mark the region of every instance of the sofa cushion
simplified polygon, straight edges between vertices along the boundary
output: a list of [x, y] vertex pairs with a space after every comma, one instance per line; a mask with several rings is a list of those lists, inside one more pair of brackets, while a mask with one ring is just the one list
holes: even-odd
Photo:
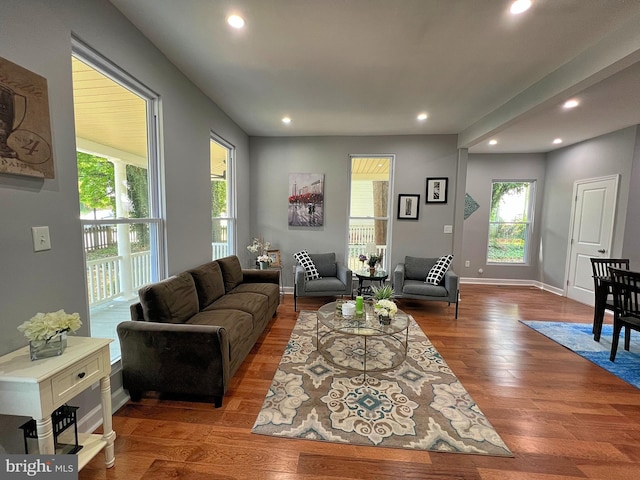
[[343, 290], [345, 290], [345, 284], [340, 281], [337, 277], [329, 277], [327, 278], [321, 278], [313, 280], [307, 281], [304, 286], [305, 292], [313, 292], [317, 293], [324, 292], [333, 292]]
[[406, 256], [405, 259], [405, 279], [418, 280], [424, 282], [428, 273], [436, 262], [438, 258], [429, 258]]
[[235, 287], [243, 282], [243, 274], [241, 265], [237, 256], [233, 255], [216, 260], [221, 268], [223, 278], [226, 292], [232, 291]]
[[317, 270], [320, 277], [335, 277], [337, 274], [337, 269], [336, 264], [335, 253], [322, 253], [320, 254], [310, 254], [311, 259], [315, 265]]
[[297, 262], [304, 268], [305, 274], [305, 280], [312, 280], [321, 277], [313, 261], [306, 250], [301, 250], [303, 251], [298, 252], [293, 255]]
[[426, 283], [422, 280], [406, 280], [403, 287], [402, 294], [415, 295], [437, 297], [447, 297], [448, 293], [445, 287], [438, 285], [438, 286]]
[[246, 293], [261, 294], [268, 298], [268, 304], [270, 309], [277, 306], [279, 303], [279, 297], [280, 293], [279, 289], [279, 285], [270, 283], [244, 283], [231, 290], [228, 294]]
[[431, 269], [427, 275], [426, 279], [426, 283], [434, 285], [439, 285], [444, 277], [453, 259], [453, 255], [447, 255], [439, 258]]
[[199, 305], [199, 309], [202, 310], [219, 298], [225, 294], [225, 286], [222, 273], [220, 266], [217, 262], [213, 261], [200, 266], [194, 269], [187, 271], [192, 275], [195, 285], [198, 297]]
[[241, 362], [252, 347], [254, 342], [251, 333], [253, 326], [252, 314], [236, 310], [224, 309], [218, 310], [210, 310], [196, 314], [186, 323], [194, 325], [210, 325], [223, 327], [227, 330], [229, 341], [229, 355], [231, 363]]
[[142, 287], [138, 292], [145, 321], [168, 323], [184, 323], [199, 311], [198, 298], [193, 278], [187, 271], [178, 275], [170, 277], [160, 282]]
[[225, 309], [237, 310], [251, 314], [253, 317], [253, 328], [262, 328], [267, 315], [269, 302], [267, 296], [253, 293], [237, 293], [235, 294], [229, 294], [222, 297], [207, 307], [205, 311]]

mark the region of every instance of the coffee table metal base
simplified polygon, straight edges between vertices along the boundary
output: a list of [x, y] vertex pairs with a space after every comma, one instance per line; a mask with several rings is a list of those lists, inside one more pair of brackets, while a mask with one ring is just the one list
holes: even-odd
[[331, 328], [324, 322], [317, 320], [316, 333], [316, 346], [318, 351], [328, 362], [337, 367], [362, 373], [364, 383], [368, 374], [387, 371], [396, 368], [406, 360], [408, 345], [408, 320], [402, 329], [392, 328], [382, 325], [377, 325], [369, 318], [368, 320], [344, 319], [344, 324], [337, 328]]

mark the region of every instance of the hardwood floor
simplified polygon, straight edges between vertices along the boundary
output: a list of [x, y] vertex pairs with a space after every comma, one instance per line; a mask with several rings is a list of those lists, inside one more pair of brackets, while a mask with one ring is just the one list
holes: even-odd
[[[161, 399], [149, 395], [137, 403], [128, 403], [114, 415], [114, 428], [117, 433], [115, 466], [107, 471], [100, 454], [80, 472], [79, 479], [161, 480], [166, 478], [191, 479], [472, 479], [499, 480], [527, 479], [589, 479], [634, 480], [640, 477], [640, 391], [591, 363], [518, 322], [518, 320], [547, 320], [592, 323], [593, 308], [535, 288], [462, 285], [459, 320], [453, 319], [454, 307], [444, 303], [400, 301], [400, 308], [411, 313], [516, 457], [508, 458], [353, 446], [261, 436], [250, 432], [298, 314], [293, 312], [293, 298], [287, 295], [279, 311], [234, 378], [221, 409], [201, 399]], [[314, 310], [328, 299], [301, 298], [298, 309]]]

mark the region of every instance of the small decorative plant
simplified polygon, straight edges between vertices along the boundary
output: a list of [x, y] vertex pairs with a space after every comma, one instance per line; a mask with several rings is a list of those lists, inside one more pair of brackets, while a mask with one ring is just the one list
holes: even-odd
[[360, 254], [358, 258], [362, 264], [364, 268], [364, 264], [367, 260], [367, 256], [364, 254]]
[[78, 313], [67, 314], [63, 309], [56, 312], [44, 313], [38, 313], [29, 320], [17, 327], [33, 344], [42, 345], [47, 343], [56, 336], [66, 332], [75, 332], [81, 327], [82, 323]]
[[390, 285], [386, 285], [378, 286], [374, 285], [371, 287], [372, 291], [372, 298], [377, 301], [384, 300], [392, 300], [395, 294], [393, 289]]

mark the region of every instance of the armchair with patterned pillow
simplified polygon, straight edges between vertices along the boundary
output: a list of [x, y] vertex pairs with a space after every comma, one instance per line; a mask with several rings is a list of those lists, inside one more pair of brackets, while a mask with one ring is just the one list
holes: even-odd
[[399, 263], [394, 270], [393, 281], [393, 286], [396, 298], [406, 298], [446, 302], [450, 305], [455, 302], [455, 318], [458, 319], [459, 277], [449, 268], [454, 255], [445, 255], [447, 256], [428, 258], [405, 256], [405, 263]]
[[335, 253], [322, 253], [310, 254], [304, 250], [293, 255], [297, 262], [294, 273], [294, 311], [297, 310], [297, 297], [352, 295], [352, 271], [342, 264], [336, 261]]

